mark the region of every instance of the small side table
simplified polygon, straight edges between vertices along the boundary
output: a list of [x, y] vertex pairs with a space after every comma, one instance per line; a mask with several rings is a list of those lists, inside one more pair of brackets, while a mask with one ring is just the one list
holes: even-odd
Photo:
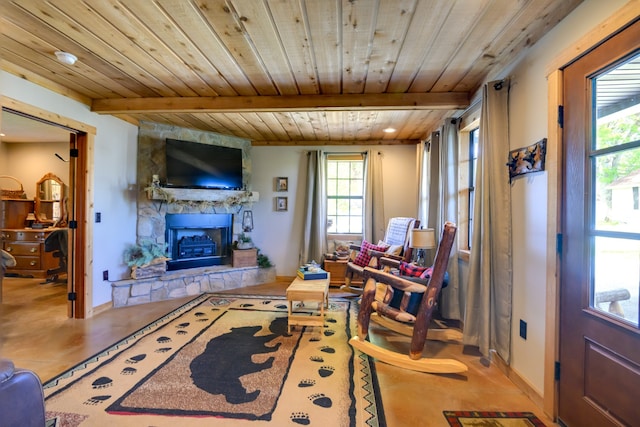
[[[291, 326], [318, 326], [322, 329], [324, 326], [324, 316], [325, 308], [328, 308], [328, 294], [330, 278], [330, 273], [326, 279], [308, 280], [304, 280], [298, 277], [290, 284], [286, 291], [286, 295], [288, 303], [288, 333], [291, 333]], [[301, 312], [294, 312], [293, 305], [295, 301], [301, 302], [300, 307], [304, 307], [304, 301], [318, 302], [319, 313], [314, 309], [310, 314], [308, 310]]]
[[324, 260], [323, 269], [329, 273], [330, 273], [330, 286], [335, 286], [339, 287], [345, 284], [345, 277], [347, 266], [348, 259], [342, 260]]

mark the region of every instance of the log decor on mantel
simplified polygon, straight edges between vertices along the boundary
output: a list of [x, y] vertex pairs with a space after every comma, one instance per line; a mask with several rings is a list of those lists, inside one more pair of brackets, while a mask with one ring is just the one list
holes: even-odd
[[174, 205], [181, 205], [187, 207], [196, 208], [203, 212], [223, 208], [226, 212], [235, 211], [239, 211], [241, 208], [249, 206], [258, 201], [259, 196], [258, 192], [248, 191], [201, 189], [169, 188], [152, 185], [146, 189], [149, 200], [159, 200]]

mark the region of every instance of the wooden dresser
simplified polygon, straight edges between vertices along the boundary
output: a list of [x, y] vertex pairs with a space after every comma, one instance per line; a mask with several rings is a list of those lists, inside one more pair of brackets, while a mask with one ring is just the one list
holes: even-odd
[[53, 252], [45, 252], [44, 247], [44, 241], [47, 235], [51, 233], [54, 229], [23, 229], [2, 229], [1, 233], [2, 241], [2, 248], [16, 258], [17, 266], [7, 269], [6, 274], [16, 274], [41, 278], [46, 277], [47, 270], [58, 266], [59, 260], [53, 257]]

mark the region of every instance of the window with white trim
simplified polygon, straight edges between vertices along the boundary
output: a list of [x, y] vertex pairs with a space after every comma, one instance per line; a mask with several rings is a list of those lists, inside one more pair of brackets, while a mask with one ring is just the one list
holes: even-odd
[[461, 123], [459, 136], [458, 185], [459, 190], [458, 205], [459, 209], [458, 216], [458, 231], [457, 236], [458, 240], [459, 254], [463, 259], [467, 259], [471, 249], [471, 241], [473, 230], [473, 214], [475, 194], [478, 153], [480, 104], [475, 105], [461, 117]]
[[470, 251], [471, 247], [471, 241], [473, 233], [473, 227], [474, 223], [473, 218], [476, 181], [476, 174], [478, 154], [478, 148], [479, 128], [477, 127], [469, 132], [469, 159], [468, 196], [467, 207], [468, 211], [467, 238], [466, 246]]
[[361, 234], [363, 230], [364, 192], [364, 156], [360, 154], [328, 154], [326, 166], [327, 222], [329, 234]]

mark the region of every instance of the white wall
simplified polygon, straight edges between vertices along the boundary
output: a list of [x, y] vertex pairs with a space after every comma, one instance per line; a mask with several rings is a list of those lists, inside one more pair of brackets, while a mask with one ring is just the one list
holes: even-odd
[[0, 165], [0, 174], [12, 176], [21, 182], [28, 199], [34, 199], [36, 191], [36, 184], [46, 173], [52, 173], [60, 178], [68, 187], [69, 181], [69, 164], [62, 161], [55, 157], [55, 153], [58, 153], [65, 158], [68, 158], [69, 148], [69, 141], [63, 141], [61, 142], [31, 143], [2, 143], [5, 149], [2, 154], [5, 159], [4, 166]]
[[[542, 395], [544, 370], [545, 292], [545, 276], [547, 253], [546, 229], [547, 215], [556, 215], [547, 211], [547, 172], [526, 175], [522, 178], [516, 179], [512, 185], [513, 267], [514, 286], [513, 291], [512, 342], [512, 368], [524, 378]], [[508, 73], [511, 80], [510, 105], [510, 144], [512, 149], [528, 146], [547, 136], [547, 86], [546, 75], [547, 69], [558, 55], [626, 3], [625, 0], [587, 0], [534, 46], [532, 50]], [[528, 326], [527, 339], [523, 340], [519, 335], [519, 319], [526, 321]]]
[[91, 162], [94, 186], [91, 194], [96, 212], [102, 212], [102, 223], [93, 224], [94, 245], [93, 258], [93, 273], [87, 286], [93, 288], [93, 300], [88, 302], [94, 307], [109, 302], [111, 298], [111, 287], [108, 282], [102, 282], [102, 271], [108, 269], [112, 279], [125, 276], [126, 267], [122, 261], [123, 248], [129, 243], [135, 242], [136, 230], [136, 218], [135, 195], [131, 194], [130, 186], [135, 184], [136, 149], [137, 143], [137, 127], [110, 116], [103, 116], [90, 112], [89, 107], [85, 105], [55, 93], [8, 73], [0, 71], [0, 94], [5, 96], [62, 116], [90, 125], [97, 129], [94, 154], [95, 162]]
[[[8, 144], [1, 141], [0, 142], [0, 171], [5, 171], [7, 167], [8, 163], [7, 159], [8, 153]], [[3, 172], [1, 172], [1, 174], [6, 174]]]
[[[307, 158], [306, 151], [321, 149], [328, 152], [361, 152], [370, 148], [365, 146], [323, 147], [297, 146], [293, 147], [269, 147], [257, 146], [252, 148], [253, 173], [252, 178], [252, 190], [260, 192], [260, 202], [253, 206], [254, 230], [251, 234], [256, 246], [276, 264], [276, 274], [280, 276], [293, 276], [298, 266], [298, 257], [301, 245], [303, 202]], [[375, 146], [375, 150], [383, 153], [382, 164], [384, 185], [385, 215], [387, 219], [396, 216], [417, 216], [417, 195], [415, 145], [405, 146]], [[289, 177], [289, 192], [275, 192], [274, 181], [275, 177]], [[288, 196], [288, 212], [275, 211], [275, 197]]]

